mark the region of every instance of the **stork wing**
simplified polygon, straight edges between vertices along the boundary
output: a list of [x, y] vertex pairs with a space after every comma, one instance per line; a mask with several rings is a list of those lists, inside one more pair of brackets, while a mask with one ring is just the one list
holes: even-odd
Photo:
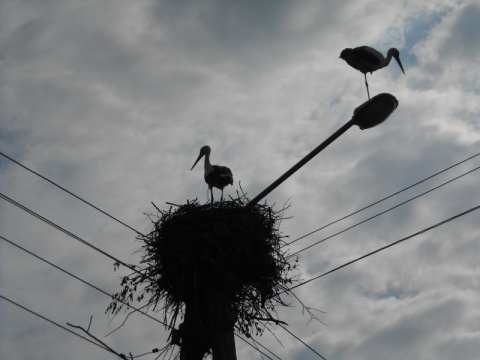
[[233, 176], [232, 172], [228, 167], [216, 165], [213, 165], [214, 168], [219, 177], [221, 177], [224, 182], [225, 180], [226, 184], [230, 184], [233, 185]]
[[362, 46], [355, 49], [356, 50], [355, 55], [368, 63], [377, 65], [381, 63], [384, 58], [382, 54], [378, 51], [375, 49], [368, 46]]

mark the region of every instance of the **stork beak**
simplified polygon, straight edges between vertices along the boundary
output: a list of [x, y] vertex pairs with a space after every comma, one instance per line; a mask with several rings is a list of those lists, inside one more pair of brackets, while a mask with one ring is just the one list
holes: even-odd
[[405, 75], [405, 73], [400, 59], [399, 55], [394, 55], [394, 57], [401, 69], [404, 75]]
[[191, 169], [191, 171], [202, 157], [204, 154], [205, 153], [200, 153], [197, 159], [193, 165]]

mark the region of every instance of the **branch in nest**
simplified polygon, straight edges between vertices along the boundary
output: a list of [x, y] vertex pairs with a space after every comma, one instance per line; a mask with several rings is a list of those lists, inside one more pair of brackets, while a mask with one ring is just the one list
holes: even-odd
[[278, 319], [276, 319], [273, 317], [263, 317], [253, 316], [249, 316], [250, 319], [262, 321], [270, 321], [275, 323], [276, 325], [280, 324], [287, 325], [288, 327], [288, 323], [285, 322]]
[[311, 311], [313, 310], [317, 311], [321, 313], [325, 313], [323, 311], [306, 306], [293, 292], [294, 291], [289, 291], [289, 293], [293, 295], [301, 305], [302, 307], [302, 316], [305, 312], [306, 311], [307, 312], [310, 318], [309, 322], [313, 320], [317, 320], [318, 321], [323, 325], [326, 325]]

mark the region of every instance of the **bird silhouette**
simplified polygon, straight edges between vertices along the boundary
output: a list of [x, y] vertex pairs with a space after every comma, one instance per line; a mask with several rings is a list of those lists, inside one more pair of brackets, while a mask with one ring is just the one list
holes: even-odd
[[368, 84], [366, 76], [367, 72], [371, 74], [375, 71], [388, 66], [392, 58], [395, 58], [404, 75], [405, 73], [400, 58], [399, 51], [395, 48], [391, 48], [388, 50], [386, 58], [377, 50], [368, 46], [363, 46], [350, 49], [352, 48], [346, 48], [341, 52], [340, 57], [344, 60], [351, 66], [364, 74], [368, 98], [370, 99]]
[[217, 165], [212, 165], [210, 162], [210, 157], [211, 149], [207, 144], [200, 149], [200, 153], [197, 159], [193, 165], [191, 169], [192, 170], [201, 158], [205, 155], [204, 172], [204, 177], [205, 181], [208, 185], [210, 192], [212, 205], [213, 203], [213, 187], [217, 188], [221, 190], [221, 201], [223, 201], [223, 188], [228, 185], [233, 185], [233, 175], [231, 171], [228, 167]]

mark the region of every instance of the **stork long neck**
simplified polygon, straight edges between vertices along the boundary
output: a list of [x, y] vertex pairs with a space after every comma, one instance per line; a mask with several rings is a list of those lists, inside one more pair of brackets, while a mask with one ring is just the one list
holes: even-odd
[[384, 61], [382, 65], [382, 67], [384, 67], [388, 66], [393, 56], [393, 52], [391, 50], [393, 49], [391, 49], [387, 52], [387, 56]]
[[213, 168], [210, 162], [209, 155], [207, 152], [205, 155], [204, 165], [205, 171], [206, 173], [210, 172]]

